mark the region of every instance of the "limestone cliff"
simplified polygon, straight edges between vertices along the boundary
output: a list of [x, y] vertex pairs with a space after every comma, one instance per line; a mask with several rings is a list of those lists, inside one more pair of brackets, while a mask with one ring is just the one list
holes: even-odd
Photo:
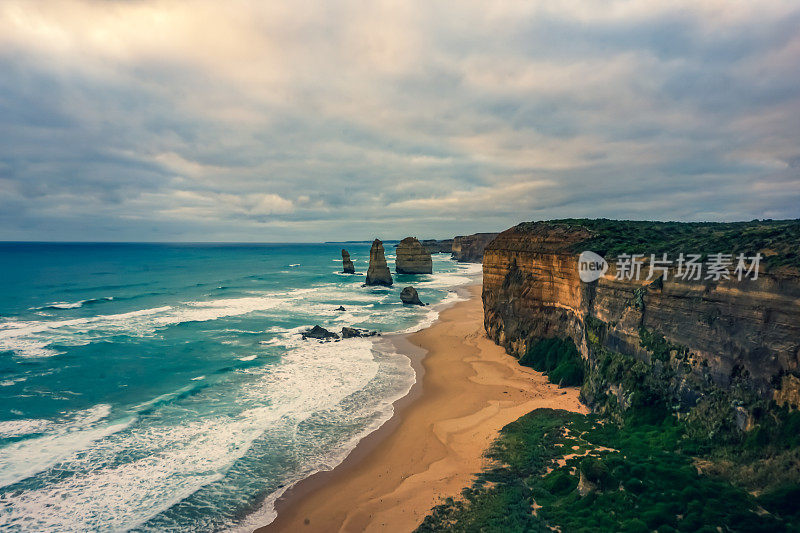
[[394, 283], [385, 258], [384, 248], [382, 243], [379, 239], [375, 239], [371, 246], [369, 264], [365, 285], [379, 285], [390, 286]]
[[354, 265], [351, 259], [348, 251], [344, 249], [341, 250], [343, 265], [343, 273], [348, 273], [352, 274], [356, 272], [355, 271]]
[[485, 247], [499, 234], [495, 233], [478, 233], [473, 235], [463, 236], [456, 236], [453, 241], [452, 250], [452, 258], [460, 262], [474, 262], [481, 263]]
[[[483, 300], [487, 335], [517, 357], [523, 356], [537, 339], [553, 337], [571, 338], [590, 367], [597, 367], [602, 355], [616, 353], [628, 356], [644, 365], [645, 375], [661, 379], [675, 409], [687, 411], [716, 391], [747, 390], [757, 397], [795, 405], [800, 404], [796, 376], [800, 376], [800, 276], [796, 268], [762, 266], [758, 279], [684, 281], [676, 278], [674, 269], [667, 271], [666, 278], [618, 280], [613, 260], [608, 271], [598, 280], [587, 284], [579, 278], [578, 253], [593, 244], [613, 242], [586, 225], [570, 223], [528, 223], [504, 231], [486, 248], [483, 259]], [[584, 385], [584, 397], [591, 406], [611, 396], [623, 407], [630, 396], [623, 383], [603, 382]], [[747, 241], [771, 246], [750, 250], [767, 254], [782, 242], [781, 232], [767, 239]], [[722, 229], [711, 227], [707, 241], [727, 246]], [[627, 243], [645, 240], [639, 246], [648, 247], [647, 241], [634, 234], [620, 236]], [[725, 252], [729, 249], [697, 250], [699, 254]], [[692, 235], [695, 229], [678, 226], [676, 230]], [[744, 228], [741, 235], [755, 234], [758, 230]]]
[[397, 246], [395, 264], [397, 274], [428, 274], [432, 273], [432, 264], [431, 253], [414, 237], [405, 237]]
[[426, 240], [422, 240], [421, 243], [431, 254], [436, 253], [452, 253], [453, 239], [436, 240], [434, 239], [428, 239]]

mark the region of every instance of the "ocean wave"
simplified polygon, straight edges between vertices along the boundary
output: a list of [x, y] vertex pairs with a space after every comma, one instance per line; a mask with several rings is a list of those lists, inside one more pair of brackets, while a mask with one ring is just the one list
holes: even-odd
[[123, 335], [143, 337], [155, 334], [158, 330], [181, 323], [210, 321], [225, 317], [244, 315], [253, 312], [274, 309], [289, 302], [286, 296], [272, 295], [187, 302], [173, 306], [164, 306], [123, 313], [71, 319], [35, 321], [6, 321], [0, 325], [0, 351], [10, 351], [21, 357], [50, 357], [61, 353], [49, 347], [54, 344], [66, 346], [78, 346], [88, 344], [93, 341], [115, 335]]
[[0, 487], [8, 486], [37, 474], [65, 460], [74, 454], [86, 448], [92, 443], [127, 427], [133, 420], [131, 419], [102, 424], [98, 424], [107, 418], [111, 409], [110, 405], [99, 404], [91, 408], [73, 413], [60, 420], [52, 421], [37, 419], [6, 421], [0, 429], [5, 438], [43, 433], [42, 436], [17, 441], [0, 448]]
[[[239, 409], [239, 413], [199, 414], [171, 403], [162, 406], [146, 417], [131, 417], [136, 422], [121, 428], [96, 424], [88, 433], [77, 431], [73, 442], [61, 441], [50, 447], [46, 441], [34, 438], [48, 450], [60, 449], [38, 460], [36, 449], [11, 450], [17, 459], [33, 454], [26, 468], [14, 472], [16, 480], [37, 473], [48, 480], [6, 494], [0, 502], [0, 529], [18, 527], [21, 523], [32, 529], [71, 531], [98, 529], [123, 530], [140, 527], [146, 530], [160, 530], [158, 526], [148, 527], [146, 522], [200, 490], [224, 478], [228, 470], [268, 431], [270, 435], [297, 434], [298, 425], [310, 417], [326, 413], [339, 413], [344, 421], [350, 418], [350, 409], [359, 409], [358, 416], [369, 416], [371, 421], [362, 433], [367, 435], [391, 415], [391, 401], [406, 393], [413, 382], [413, 372], [406, 357], [394, 355], [391, 362], [381, 361], [373, 352], [371, 339], [350, 339], [346, 342], [319, 345], [308, 343], [286, 354], [280, 366], [263, 369], [244, 385], [233, 391], [224, 388], [206, 389], [203, 404], [219, 406], [218, 395], [225, 394]], [[302, 472], [332, 467], [349, 452], [360, 435], [318, 455], [313, 454], [303, 460]], [[353, 400], [352, 396], [384, 382], [383, 389], [388, 395], [366, 402]], [[313, 448], [313, 432], [296, 443], [300, 451]], [[184, 419], [175, 424], [174, 413], [183, 413]], [[73, 473], [67, 477], [59, 477], [61, 468]], [[51, 474], [44, 470], [57, 466]]]
[[113, 295], [108, 297], [92, 298], [75, 302], [52, 302], [40, 307], [35, 307], [29, 309], [31, 310], [57, 310], [74, 309], [103, 302], [114, 301]]
[[[408, 394], [415, 381], [416, 376], [407, 357], [399, 354], [392, 349], [379, 350], [373, 345], [375, 361], [382, 365], [385, 376], [383, 381], [374, 379], [365, 387], [352, 395], [347, 409], [339, 414], [346, 419], [368, 418], [369, 422], [363, 427], [344, 441], [326, 449], [321, 454], [309, 456], [300, 468], [283, 481], [282, 485], [267, 496], [257, 511], [247, 516], [244, 520], [225, 529], [229, 533], [245, 533], [271, 522], [276, 518], [275, 503], [284, 493], [297, 483], [318, 472], [332, 470], [342, 462], [358, 444], [361, 440], [378, 429], [394, 415], [394, 402]], [[372, 403], [361, 401], [361, 395], [377, 399], [377, 403]], [[385, 389], [375, 390], [386, 386], [389, 382], [393, 383]]]
[[[5, 427], [7, 433], [36, 448], [0, 449], [32, 460], [11, 473], [25, 480], [0, 498], [0, 529], [23, 527], [39, 530], [79, 531], [96, 529], [157, 531], [177, 528], [169, 520], [187, 519], [180, 511], [195, 505], [225, 505], [213, 495], [252, 486], [252, 479], [275, 484], [259, 511], [247, 518], [247, 525], [263, 525], [274, 518], [274, 501], [294, 482], [339, 464], [363, 437], [371, 433], [393, 415], [392, 402], [406, 394], [416, 379], [407, 357], [386, 350], [379, 338], [349, 339], [334, 343], [304, 342], [297, 333], [318, 322], [328, 328], [369, 323], [377, 329], [415, 331], [434, 322], [441, 308], [460, 297], [451, 291], [440, 304], [423, 307], [401, 307], [398, 287], [378, 292], [360, 289], [360, 278], [347, 282], [337, 277], [333, 283], [275, 293], [187, 302], [137, 311], [69, 320], [13, 321], [0, 324], [0, 350], [10, 346], [17, 355], [38, 356], [56, 345], [78, 345], [114, 335], [149, 336], [166, 327], [186, 322], [199, 322], [256, 312], [281, 318], [290, 311], [292, 320], [309, 322], [302, 326], [273, 326], [257, 332], [258, 326], [225, 327], [201, 326], [205, 333], [248, 341], [249, 349], [231, 349], [228, 368], [198, 371], [186, 386], [131, 407], [122, 420], [108, 420], [109, 412], [93, 422], [74, 425], [72, 432], [63, 433], [64, 422], [32, 419]], [[288, 454], [278, 477], [258, 476], [237, 481], [245, 465], [259, 465], [277, 448]], [[452, 286], [469, 281], [476, 266], [459, 267], [453, 274], [438, 273], [422, 280], [437, 297]], [[218, 520], [227, 515], [215, 507], [208, 513]], [[262, 348], [253, 345], [258, 339], [243, 335], [263, 334]], [[259, 355], [277, 353], [281, 358], [258, 360]], [[235, 525], [215, 523], [209, 530]], [[334, 312], [340, 301], [348, 311]], [[251, 502], [252, 492], [241, 500]]]

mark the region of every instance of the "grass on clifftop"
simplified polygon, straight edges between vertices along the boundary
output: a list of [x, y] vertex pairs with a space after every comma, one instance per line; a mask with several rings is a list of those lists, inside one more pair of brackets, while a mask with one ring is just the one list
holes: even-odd
[[800, 515], [794, 501], [798, 494], [796, 489], [778, 490], [757, 498], [719, 479], [699, 474], [690, 454], [685, 452], [681, 429], [670, 416], [655, 424], [631, 422], [621, 427], [593, 415], [583, 415], [560, 410], [538, 409], [505, 427], [487, 455], [494, 465], [478, 475], [472, 487], [465, 489], [458, 500], [449, 499], [434, 509], [416, 531], [422, 532], [447, 531], [472, 532], [551, 532], [555, 526], [562, 532], [701, 532], [734, 531], [758, 532], [797, 531], [800, 526]]
[[786, 266], [800, 269], [800, 220], [756, 220], [748, 222], [717, 223], [713, 222], [663, 222], [598, 219], [561, 219], [537, 223], [529, 222], [518, 225], [518, 229], [524, 230], [536, 224], [564, 224], [583, 227], [589, 230], [594, 236], [576, 246], [575, 251], [591, 250], [609, 259], [624, 253], [631, 254], [656, 254], [667, 253], [672, 256], [682, 252], [703, 254], [724, 253], [752, 255], [761, 251], [766, 265], [773, 268]]

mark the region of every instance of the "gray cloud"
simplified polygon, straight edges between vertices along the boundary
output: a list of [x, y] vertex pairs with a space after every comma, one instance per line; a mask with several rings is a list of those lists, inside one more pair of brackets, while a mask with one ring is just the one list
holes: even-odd
[[185, 4], [177, 1], [102, 2], [77, 0], [55, 4], [7, 1], [0, 9], [0, 239], [71, 240], [319, 240], [444, 235], [503, 229], [523, 220], [576, 216], [697, 220], [800, 217], [800, 173], [796, 141], [800, 136], [800, 8], [781, 0], [726, 6], [713, 2], [539, 2], [390, 4], [345, 2], [262, 5], [250, 2]]

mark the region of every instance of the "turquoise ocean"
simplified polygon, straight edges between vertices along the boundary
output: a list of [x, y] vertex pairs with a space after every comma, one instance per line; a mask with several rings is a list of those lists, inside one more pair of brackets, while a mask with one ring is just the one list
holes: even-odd
[[[409, 360], [382, 337], [348, 339], [337, 342], [302, 341], [298, 333], [316, 324], [338, 332], [344, 325], [365, 328], [386, 334], [416, 331], [432, 323], [444, 306], [459, 299], [457, 289], [477, 278], [481, 265], [455, 263], [446, 254], [435, 254], [433, 275], [396, 276], [394, 288], [363, 287], [370, 244], [124, 244], [0, 243], [0, 531], [247, 531], [274, 519], [274, 501], [294, 482], [337, 465], [358, 442], [392, 416], [392, 402], [406, 394], [416, 379]], [[399, 290], [412, 283], [429, 307], [402, 306]], [[358, 274], [341, 274], [341, 247], [348, 248]], [[394, 246], [386, 244], [387, 260], [393, 269]]]

